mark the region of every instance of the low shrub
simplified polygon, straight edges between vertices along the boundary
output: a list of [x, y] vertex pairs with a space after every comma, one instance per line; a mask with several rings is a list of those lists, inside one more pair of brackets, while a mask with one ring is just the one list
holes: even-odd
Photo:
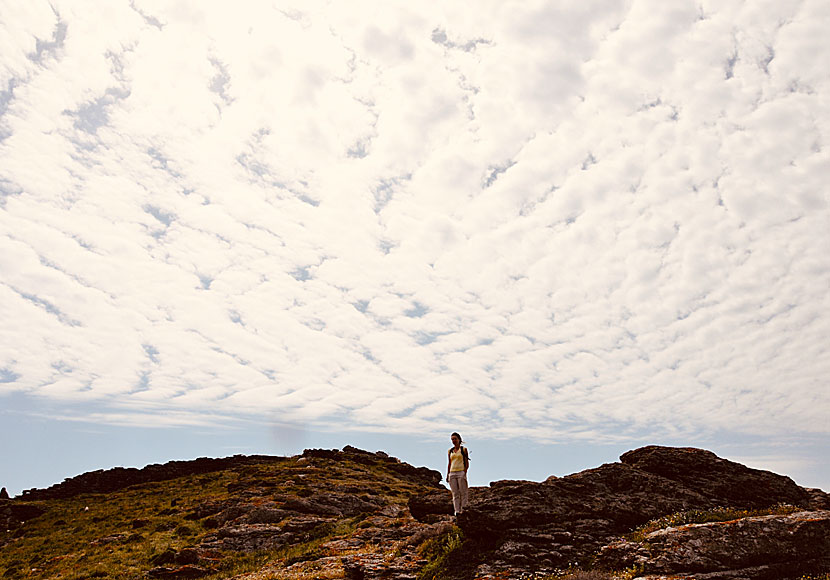
[[418, 574], [418, 580], [437, 580], [443, 577], [442, 572], [453, 555], [458, 552], [463, 543], [463, 532], [457, 526], [453, 526], [444, 533], [423, 542], [418, 548], [418, 555], [428, 561]]

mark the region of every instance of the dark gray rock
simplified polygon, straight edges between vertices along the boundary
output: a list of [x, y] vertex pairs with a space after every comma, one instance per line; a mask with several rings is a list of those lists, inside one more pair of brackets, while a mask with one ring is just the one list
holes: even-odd
[[490, 488], [476, 488], [471, 496], [471, 504], [457, 520], [465, 532], [476, 537], [499, 537], [509, 530], [554, 525], [571, 527], [584, 520], [590, 520], [592, 526], [618, 533], [666, 514], [687, 509], [714, 507], [715, 503], [708, 498], [671, 480], [615, 462], [566, 477], [539, 483], [521, 483]]
[[194, 565], [199, 563], [200, 558], [197, 550], [190, 548], [186, 548], [179, 551], [169, 548], [164, 551], [151, 557], [149, 561], [151, 565], [158, 567], [170, 564], [187, 565]]
[[319, 528], [333, 522], [334, 518], [325, 518], [308, 515], [290, 517], [278, 525], [270, 524], [233, 524], [218, 529], [205, 537], [200, 544], [200, 549], [219, 550], [226, 550], [248, 552], [277, 549], [286, 545], [308, 541]]
[[430, 516], [437, 515], [454, 515], [454, 510], [451, 491], [444, 489], [439, 489], [422, 494], [413, 496], [408, 500], [408, 507], [411, 515], [417, 520], [426, 522], [431, 520]]
[[259, 524], [273, 524], [281, 522], [286, 518], [294, 515], [291, 511], [270, 506], [267, 505], [254, 507], [237, 520], [242, 523]]
[[290, 498], [285, 501], [282, 509], [301, 513], [332, 516], [354, 516], [364, 513], [372, 513], [384, 506], [385, 502], [373, 497], [361, 497], [350, 494], [330, 492], [315, 493], [307, 498]]
[[697, 578], [748, 578], [754, 580], [796, 577], [803, 573], [814, 573], [830, 570], [830, 511], [806, 511], [787, 515], [775, 515], [752, 517], [722, 522], [688, 525], [657, 530], [647, 535], [640, 541], [618, 541], [603, 547], [597, 558], [596, 564], [609, 569], [621, 569], [636, 566], [645, 574], [658, 575], [693, 575]]
[[260, 524], [249, 524], [245, 525], [223, 527], [205, 537], [199, 546], [204, 549], [249, 552], [278, 549], [293, 542], [295, 535], [276, 525]]
[[224, 510], [228, 510], [237, 504], [237, 501], [233, 500], [227, 500], [223, 501], [208, 501], [201, 504], [186, 514], [185, 514], [184, 518], [188, 520], [197, 520], [216, 515]]
[[[565, 568], [573, 562], [587, 563], [600, 548], [627, 532], [653, 519], [677, 512], [692, 510], [708, 510], [718, 507], [763, 508], [782, 503], [807, 507], [822, 502], [826, 494], [805, 490], [786, 477], [744, 466], [718, 457], [713, 453], [699, 449], [650, 446], [623, 454], [621, 463], [612, 463], [561, 478], [549, 478], [543, 482], [508, 481], [496, 482], [488, 488], [471, 488], [470, 505], [457, 519], [467, 538], [481, 545], [491, 556], [490, 566], [527, 570]], [[420, 519], [426, 519], [430, 513], [445, 513], [448, 495], [437, 492], [415, 498], [410, 503], [410, 511]]]
[[830, 510], [830, 495], [822, 490], [817, 488], [807, 488], [806, 491], [810, 496], [809, 505], [810, 509], [817, 510]]
[[807, 506], [811, 499], [811, 494], [788, 477], [765, 471], [751, 468], [719, 457], [710, 451], [693, 448], [675, 448], [655, 446], [649, 446], [625, 453], [620, 458], [621, 462], [632, 467], [667, 478], [704, 495], [720, 505], [748, 508], [764, 508], [777, 503], [784, 503], [800, 506]]

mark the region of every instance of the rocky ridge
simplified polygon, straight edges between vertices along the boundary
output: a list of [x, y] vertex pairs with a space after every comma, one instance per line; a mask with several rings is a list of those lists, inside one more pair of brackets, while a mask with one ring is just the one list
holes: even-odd
[[25, 489], [19, 499], [31, 501], [54, 499], [68, 499], [81, 494], [96, 493], [110, 493], [140, 484], [165, 481], [188, 476], [205, 474], [248, 465], [285, 461], [284, 457], [256, 455], [250, 456], [237, 455], [227, 458], [208, 458], [204, 457], [187, 461], [171, 461], [164, 464], [152, 464], [140, 469], [119, 467], [105, 470], [97, 470], [66, 479], [62, 482], [45, 489]]
[[[604, 546], [619, 541], [621, 536], [650, 521], [672, 513], [723, 509], [750, 510], [785, 504], [810, 511], [804, 519], [814, 518], [824, 523], [804, 525], [805, 531], [821, 536], [828, 521], [829, 495], [821, 491], [802, 488], [787, 477], [746, 467], [701, 449], [650, 446], [625, 453], [618, 461], [562, 478], [552, 477], [543, 482], [509, 481], [493, 482], [489, 488], [474, 488], [470, 506], [457, 520], [469, 542], [474, 543], [481, 563], [477, 571], [479, 578], [516, 577], [552, 572], [575, 565], [600, 566], [617, 569], [633, 566], [645, 573], [701, 572], [690, 561], [684, 569], [683, 558], [668, 563], [657, 553], [650, 559], [648, 549], [637, 550], [637, 542], [623, 543], [610, 552]], [[446, 510], [447, 493], [434, 491], [410, 500], [412, 514], [424, 521]], [[791, 549], [779, 567], [796, 569], [805, 560], [815, 560], [815, 553], [827, 539], [826, 535], [818, 541], [805, 543], [800, 550]], [[728, 572], [728, 567], [739, 563], [723, 560], [712, 567]], [[687, 541], [688, 550], [695, 552], [699, 539]], [[713, 526], [726, 536], [735, 528]], [[772, 516], [766, 523], [770, 526], [779, 518], [793, 516]], [[763, 551], [759, 547], [756, 562], [762, 559]], [[610, 553], [627, 555], [613, 560]], [[778, 529], [789, 529], [785, 519]], [[746, 578], [763, 578], [760, 572]], [[750, 542], [751, 534], [742, 536]], [[710, 537], [712, 544], [721, 541]], [[814, 561], [819, 569], [823, 562]]]
[[490, 580], [559, 578], [574, 566], [594, 570], [592, 578], [656, 580], [660, 578], [758, 580], [799, 578], [801, 574], [830, 572], [830, 494], [797, 486], [790, 478], [725, 460], [710, 452], [692, 448], [645, 447], [623, 454], [618, 462], [542, 482], [506, 480], [471, 489], [471, 505], [455, 521], [449, 493], [437, 471], [410, 465], [382, 452], [369, 452], [347, 446], [342, 450], [311, 449], [296, 457], [242, 456], [93, 472], [72, 478], [46, 490], [29, 490], [21, 497], [0, 501], [0, 578], [231, 578], [242, 580], [337, 578], [357, 580]]
[[640, 541], [621, 540], [603, 547], [597, 559], [597, 565], [613, 569], [631, 568], [646, 571], [651, 575], [686, 575], [702, 579], [731, 578], [778, 579], [830, 568], [830, 511], [802, 511], [787, 515], [770, 515], [666, 528], [649, 533]]
[[[270, 566], [276, 570], [270, 577], [284, 577], [282, 569], [289, 569], [292, 579], [316, 578], [324, 568], [328, 577], [413, 580], [423, 563], [417, 546], [453, 527], [448, 521], [423, 523], [411, 518], [405, 505], [409, 497], [440, 487], [440, 472], [412, 466], [382, 452], [373, 453], [347, 446], [342, 450], [307, 449], [301, 456], [286, 458], [261, 456], [175, 462], [138, 469], [110, 469], [84, 474], [44, 490], [30, 490], [18, 498], [0, 501], [0, 559], [0, 578], [51, 578], [77, 574], [87, 568], [90, 577], [135, 578], [238, 578], [256, 561], [258, 569]], [[89, 566], [110, 559], [110, 565]]]

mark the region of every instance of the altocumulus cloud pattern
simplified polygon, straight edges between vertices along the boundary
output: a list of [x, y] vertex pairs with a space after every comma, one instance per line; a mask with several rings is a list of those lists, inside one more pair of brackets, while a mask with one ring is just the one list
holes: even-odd
[[828, 435], [830, 356], [830, 212], [828, 208], [830, 113], [830, 4], [823, 0], [793, 2], [650, 0], [566, 2], [215, 2], [143, 0], [34, 0], [0, 3], [0, 393], [88, 404], [102, 422], [200, 424], [218, 415], [282, 417], [355, 429], [412, 432], [454, 427], [501, 437], [528, 436], [541, 441], [611, 441], [643, 433], [666, 436], [712, 432]]

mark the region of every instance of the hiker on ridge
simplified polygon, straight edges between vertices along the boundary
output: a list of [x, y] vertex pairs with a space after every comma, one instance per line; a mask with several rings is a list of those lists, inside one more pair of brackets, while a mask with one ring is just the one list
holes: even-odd
[[455, 432], [451, 436], [453, 447], [449, 449], [448, 454], [447, 480], [450, 486], [452, 492], [454, 509], [456, 517], [468, 503], [468, 490], [467, 473], [469, 466], [469, 457], [468, 450], [462, 446], [462, 440], [459, 433]]

